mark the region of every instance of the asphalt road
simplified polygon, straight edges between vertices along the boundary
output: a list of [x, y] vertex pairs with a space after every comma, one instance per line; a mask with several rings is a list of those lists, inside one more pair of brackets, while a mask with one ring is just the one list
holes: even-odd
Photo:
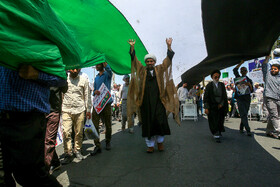
[[[160, 152], [156, 151], [151, 154], [146, 153], [146, 146], [144, 140], [141, 135], [141, 129], [136, 125], [134, 134], [119, 131], [121, 126], [119, 122], [113, 121], [112, 150], [108, 151], [104, 149], [106, 143], [102, 141], [103, 152], [95, 156], [89, 156], [89, 152], [93, 149], [93, 143], [89, 140], [83, 141], [83, 154], [86, 158], [79, 162], [75, 159], [73, 163], [65, 166], [53, 173], [63, 186], [89, 186], [87, 187], [95, 186], [99, 187], [108, 186], [187, 186], [272, 186], [280, 186], [280, 140], [273, 139], [265, 136], [265, 130], [266, 124], [251, 120], [250, 125], [254, 134], [251, 138], [245, 134], [241, 135], [238, 130], [240, 119], [231, 119], [225, 123], [226, 131], [223, 135], [222, 143], [216, 143], [212, 137], [208, 125], [207, 119], [200, 117], [198, 122], [190, 121], [183, 121], [181, 126], [176, 125], [172, 119], [169, 119], [169, 124], [171, 128], [171, 135], [166, 137], [164, 144], [165, 146], [165, 152]], [[57, 147], [58, 154], [63, 158], [63, 145]], [[104, 135], [101, 135], [101, 139], [104, 139]]]

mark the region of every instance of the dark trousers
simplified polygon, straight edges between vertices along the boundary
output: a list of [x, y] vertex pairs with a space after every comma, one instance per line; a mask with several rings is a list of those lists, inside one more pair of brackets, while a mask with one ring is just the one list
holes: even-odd
[[201, 116], [203, 114], [202, 109], [202, 99], [196, 101], [197, 109], [197, 116], [199, 116], [199, 109], [201, 112]]
[[118, 105], [116, 103], [113, 108], [113, 117], [119, 119], [121, 115], [120, 114], [120, 107], [116, 106]]
[[49, 113], [46, 118], [47, 119], [47, 123], [45, 141], [45, 162], [47, 171], [49, 171], [49, 170], [51, 166], [60, 162], [57, 155], [55, 148], [57, 135], [59, 125], [60, 117], [60, 113], [54, 112]]
[[4, 184], [4, 176], [3, 163], [2, 150], [2, 146], [0, 141], [0, 186]]
[[216, 108], [218, 109], [209, 109], [208, 120], [210, 130], [213, 135], [218, 134], [225, 131], [224, 126], [224, 122], [225, 118], [224, 111], [226, 109], [222, 108], [220, 109]]
[[[106, 143], [109, 143], [111, 141], [112, 127], [112, 120], [111, 115], [112, 117], [111, 111], [111, 107], [109, 103], [107, 103], [104, 109], [103, 109], [101, 113], [97, 114], [95, 110], [96, 109], [93, 109], [92, 116], [92, 120], [95, 127], [99, 135], [99, 126], [100, 118], [102, 118], [104, 120], [106, 131], [105, 135]], [[93, 141], [97, 147], [100, 147], [100, 141], [101, 140], [97, 139]]]
[[56, 179], [47, 172], [45, 167], [44, 158], [44, 146], [46, 123], [45, 115], [41, 113], [33, 112], [26, 113], [20, 112], [2, 112], [0, 115], [0, 141], [2, 144], [4, 175], [6, 186], [16, 186], [12, 174], [18, 183], [23, 186], [46, 186], [50, 187], [57, 186], [61, 186]]
[[250, 129], [248, 121], [248, 113], [250, 106], [250, 104], [251, 100], [250, 95], [244, 95], [246, 96], [241, 96], [238, 98], [237, 99], [238, 109], [240, 114], [241, 120], [240, 126], [240, 130], [243, 130], [245, 126], [246, 131], [249, 132], [250, 132]]

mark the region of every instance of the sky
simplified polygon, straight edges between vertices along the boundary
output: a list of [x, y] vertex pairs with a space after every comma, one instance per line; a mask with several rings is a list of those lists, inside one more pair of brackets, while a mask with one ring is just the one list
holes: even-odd
[[[154, 54], [157, 58], [158, 63], [161, 63], [166, 54], [166, 49], [165, 38], [169, 37], [173, 38], [172, 48], [175, 53], [173, 60], [172, 59], [173, 67], [172, 72], [175, 85], [181, 82], [181, 75], [192, 67], [196, 65], [208, 56], [205, 43], [202, 21], [201, 0], [174, 0], [170, 1], [166, 0], [159, 0], [162, 2], [147, 0], [110, 0], [111, 3], [123, 14], [135, 31], [145, 46], [148, 52]], [[93, 68], [85, 68], [81, 71], [87, 73], [92, 83], [94, 74]], [[222, 72], [226, 71], [229, 72], [229, 77], [233, 77], [233, 66], [220, 71]], [[114, 80], [118, 84], [123, 84], [122, 76], [116, 75]], [[249, 67], [246, 61], [243, 66]], [[211, 80], [210, 75], [205, 80]], [[146, 8], [148, 4], [150, 8]], [[136, 9], [130, 7], [137, 7]]]

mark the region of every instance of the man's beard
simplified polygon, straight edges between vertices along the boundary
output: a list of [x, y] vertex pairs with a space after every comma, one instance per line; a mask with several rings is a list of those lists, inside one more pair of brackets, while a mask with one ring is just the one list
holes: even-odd
[[218, 83], [219, 81], [218, 79], [218, 81], [214, 79], [213, 81], [214, 83]]
[[104, 69], [101, 67], [97, 67], [96, 70], [98, 71], [102, 71]]
[[152, 70], [154, 70], [154, 66], [152, 65], [147, 65], [146, 68], [151, 71]]
[[279, 73], [280, 72], [276, 73], [272, 73], [271, 71], [271, 75], [274, 76], [278, 75]]
[[79, 73], [70, 73], [70, 75], [72, 78], [76, 78], [77, 77]]

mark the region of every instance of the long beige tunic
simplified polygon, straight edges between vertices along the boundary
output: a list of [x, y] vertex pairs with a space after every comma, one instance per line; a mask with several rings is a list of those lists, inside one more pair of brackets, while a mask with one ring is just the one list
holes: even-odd
[[[160, 94], [160, 99], [168, 113], [173, 113], [175, 117], [175, 121], [180, 125], [179, 114], [179, 102], [178, 98], [177, 91], [174, 84], [172, 74], [172, 62], [167, 56], [163, 61], [163, 63], [155, 67], [155, 71], [158, 85]], [[144, 93], [145, 83], [147, 74], [146, 67], [142, 65], [135, 55], [131, 62], [132, 66], [131, 71], [132, 69], [131, 76], [131, 82], [129, 86], [128, 95], [127, 107], [128, 117], [137, 111], [139, 111], [139, 107], [142, 105]], [[132, 120], [128, 120], [129, 122]]]

